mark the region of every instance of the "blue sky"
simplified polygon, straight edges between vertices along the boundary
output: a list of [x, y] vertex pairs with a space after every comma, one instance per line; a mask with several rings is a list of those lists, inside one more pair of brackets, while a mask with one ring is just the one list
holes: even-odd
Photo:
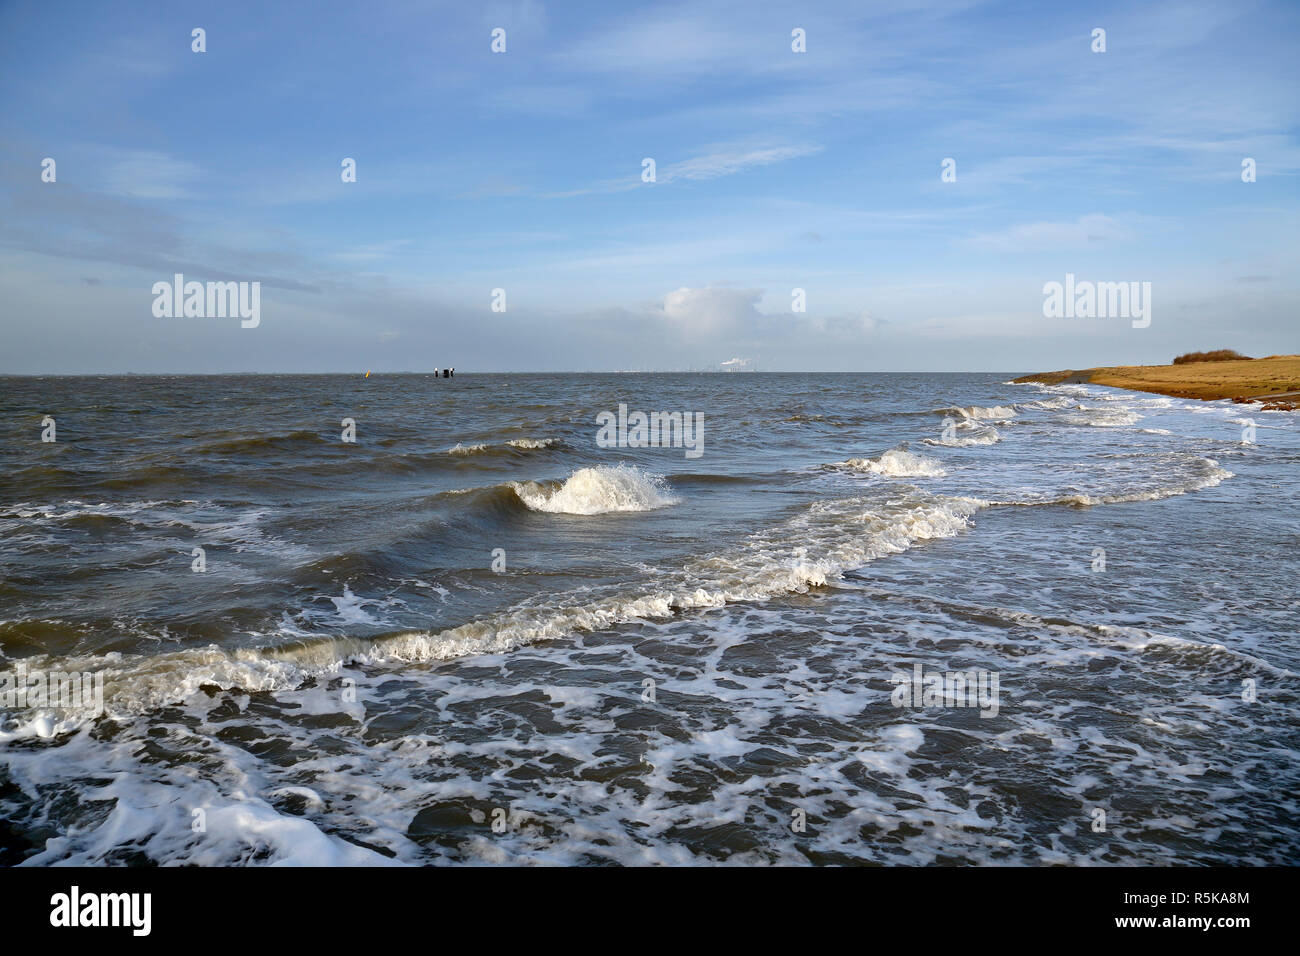
[[[422, 370], [453, 363], [461, 372], [708, 368], [737, 357], [765, 370], [1025, 370], [1167, 360], [1180, 351], [1230, 346], [1255, 355], [1298, 351], [1300, 5], [1293, 3], [732, 3], [58, 3], [0, 2], [0, 373]], [[261, 281], [261, 324], [253, 330], [222, 318], [155, 318], [151, 286], [178, 271], [189, 279]], [[1152, 325], [1140, 330], [1121, 319], [1045, 319], [1042, 286], [1069, 273], [1097, 281], [1151, 281]], [[57, 182], [40, 181], [42, 158], [57, 160]], [[342, 158], [357, 160], [357, 182], [341, 182]], [[642, 158], [655, 158], [657, 182], [641, 182]], [[1241, 182], [1242, 158], [1256, 160], [1257, 182]], [[206, 30], [206, 53], [191, 52], [192, 28]], [[506, 289], [507, 312], [490, 310], [492, 289]], [[940, 182], [941, 161], [956, 159], [956, 182]], [[506, 53], [491, 52], [491, 30], [506, 30]], [[792, 288], [805, 289], [807, 312], [792, 312]], [[792, 29], [805, 30], [807, 53], [791, 51]], [[1091, 51], [1095, 27], [1106, 29], [1106, 53]]]

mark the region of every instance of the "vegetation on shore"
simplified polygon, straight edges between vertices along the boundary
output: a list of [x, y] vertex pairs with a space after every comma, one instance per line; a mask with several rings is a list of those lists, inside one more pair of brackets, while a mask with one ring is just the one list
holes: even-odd
[[1186, 353], [1173, 359], [1174, 365], [1202, 362], [1227, 361], [1251, 361], [1250, 357], [1242, 355], [1234, 350], [1226, 349], [1214, 350], [1216, 351]]

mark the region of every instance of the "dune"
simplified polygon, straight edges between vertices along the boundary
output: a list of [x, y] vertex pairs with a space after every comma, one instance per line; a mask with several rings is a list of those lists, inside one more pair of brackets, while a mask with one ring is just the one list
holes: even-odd
[[1115, 366], [1031, 374], [1015, 379], [1017, 383], [1062, 384], [1094, 384], [1192, 399], [1213, 400], [1229, 398], [1241, 401], [1261, 401], [1271, 408], [1300, 408], [1300, 355], [1276, 355], [1264, 358], [1148, 366]]

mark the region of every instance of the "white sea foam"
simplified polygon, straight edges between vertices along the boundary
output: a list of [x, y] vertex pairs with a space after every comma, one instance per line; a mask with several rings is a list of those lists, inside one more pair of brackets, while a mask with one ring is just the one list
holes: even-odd
[[534, 511], [579, 515], [593, 515], [614, 512], [634, 512], [649, 511], [678, 503], [662, 476], [650, 474], [634, 466], [620, 465], [591, 467], [577, 470], [557, 488], [554, 483], [512, 482], [511, 486], [527, 507]]
[[[522, 438], [509, 440], [504, 444], [522, 450], [538, 450], [551, 447], [556, 444], [556, 440], [551, 438], [543, 439]], [[486, 443], [477, 443], [466, 445], [461, 442], [446, 450], [449, 455], [466, 456], [480, 454], [490, 451], [493, 446]]]
[[957, 413], [968, 419], [977, 420], [998, 420], [1005, 421], [1016, 417], [1017, 413], [1015, 407], [1005, 406], [996, 406], [988, 407], [973, 405], [971, 406], [950, 406], [937, 410], [944, 413]]
[[101, 502], [93, 505], [76, 499], [65, 501], [63, 505], [51, 504], [19, 503], [0, 510], [0, 519], [20, 519], [24, 521], [38, 521], [45, 520], [60, 521], [85, 517], [129, 517], [152, 511], [171, 513], [177, 508], [199, 505], [195, 500], [153, 500], [116, 503]]
[[935, 439], [931, 438], [923, 439], [923, 443], [934, 446], [961, 447], [991, 445], [1001, 440], [1001, 435], [998, 430], [990, 425], [977, 425], [972, 422], [967, 422], [958, 426], [958, 430], [964, 432], [951, 437]]
[[[23, 817], [63, 829], [24, 862], [30, 865], [119, 863], [124, 847], [157, 863], [230, 864], [464, 863], [565, 864], [806, 863], [828, 852], [879, 862], [1172, 862], [1180, 851], [1156, 832], [1138, 831], [1119, 860], [1063, 848], [1052, 832], [1036, 835], [1037, 818], [990, 818], [976, 809], [1004, 792], [1007, 767], [1022, 767], [1035, 792], [1078, 802], [1102, 784], [1203, 793], [1206, 760], [1225, 740], [1250, 758], [1247, 770], [1229, 768], [1239, 779], [1259, 766], [1288, 766], [1284, 716], [1272, 724], [1246, 723], [1233, 693], [1201, 692], [1189, 678], [1264, 676], [1275, 686], [1295, 674], [1213, 642], [999, 608], [936, 588], [906, 595], [889, 588], [839, 614], [825, 615], [825, 601], [766, 607], [738, 606], [710, 616], [709, 624], [648, 624], [644, 641], [558, 645], [521, 653], [508, 668], [497, 658], [400, 672], [349, 670], [359, 701], [392, 718], [395, 705], [435, 711], [433, 732], [347, 715], [320, 726], [295, 714], [327, 713], [338, 692], [314, 686], [261, 698], [258, 709], [189, 731], [179, 720], [144, 718], [115, 730], [113, 748], [84, 732], [48, 745], [3, 750], [7, 778], [30, 800]], [[942, 714], [917, 710], [881, 723], [869, 715], [889, 697], [882, 683], [899, 662], [919, 657], [937, 665], [950, 654], [968, 659], [962, 666], [998, 666], [1013, 701], [995, 722], [974, 721], [956, 730]], [[704, 709], [658, 704], [656, 727], [630, 733], [619, 719], [642, 688], [629, 675], [658, 674], [664, 662], [650, 648], [673, 656], [671, 692], [710, 702]], [[1096, 677], [1100, 664], [1138, 685], [1143, 705], [1098, 726], [1095, 707], [1117, 692], [1114, 681]], [[1255, 810], [1233, 824], [1244, 835], [1246, 857], [1285, 863], [1295, 842], [1256, 850], [1249, 841], [1251, 818], [1271, 813], [1268, 792], [1243, 791]], [[1188, 802], [1186, 830], [1210, 849], [1238, 844], [1200, 831], [1220, 824], [1221, 807]], [[253, 727], [303, 758], [285, 761], [261, 758], [231, 738], [239, 727]], [[788, 809], [765, 798], [775, 789], [797, 793], [818, 826], [790, 835]], [[523, 696], [543, 703], [546, 737], [539, 741], [536, 720], [501, 720], [501, 709]], [[900, 813], [917, 824], [899, 843], [861, 839], [862, 826], [893, 825]], [[88, 786], [103, 815], [82, 814], [68, 830], [67, 794]], [[754, 852], [711, 840], [721, 819], [757, 838]], [[193, 760], [161, 762], [138, 740], [191, 750]], [[925, 747], [954, 740], [969, 754], [957, 769]], [[538, 760], [562, 753], [564, 769], [537, 786]], [[780, 667], [758, 669], [765, 642], [780, 637]], [[508, 808], [509, 828], [497, 834], [489, 825], [494, 807]], [[200, 705], [244, 706], [249, 698], [230, 693]], [[201, 840], [193, 834], [193, 808], [204, 808], [207, 826]], [[791, 727], [799, 734], [774, 739], [772, 727]], [[430, 840], [427, 822], [448, 830]], [[978, 754], [999, 753], [993, 766]]]
[[943, 477], [947, 472], [933, 459], [912, 453], [900, 448], [889, 450], [874, 458], [852, 458], [840, 463], [835, 467], [892, 477]]
[[343, 595], [329, 598], [335, 609], [338, 619], [344, 623], [349, 624], [375, 625], [381, 623], [365, 609], [367, 605], [377, 603], [355, 596], [349, 586], [345, 584]]
[[1062, 416], [1061, 421], [1067, 424], [1079, 426], [1106, 427], [1119, 427], [1134, 424], [1144, 416], [1129, 408], [1105, 408], [1078, 406], [1079, 414], [1071, 414]]
[[1169, 479], [1146, 486], [1123, 490], [1096, 493], [1084, 491], [1066, 494], [1047, 493], [1009, 500], [996, 500], [989, 503], [997, 505], [1022, 505], [1067, 504], [1087, 506], [1143, 501], [1154, 501], [1185, 494], [1216, 486], [1226, 479], [1233, 477], [1233, 473], [1219, 466], [1217, 461], [1201, 457], [1195, 457], [1183, 474], [1175, 474]]

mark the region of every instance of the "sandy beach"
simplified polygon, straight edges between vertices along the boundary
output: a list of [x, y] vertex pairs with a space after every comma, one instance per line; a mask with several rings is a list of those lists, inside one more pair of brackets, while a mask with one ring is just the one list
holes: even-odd
[[1207, 400], [1226, 399], [1260, 401], [1271, 407], [1300, 408], [1300, 355], [1276, 355], [1257, 359], [1148, 366], [1120, 366], [1038, 373], [1014, 379], [1018, 383], [1067, 384], [1094, 384], [1180, 397]]

